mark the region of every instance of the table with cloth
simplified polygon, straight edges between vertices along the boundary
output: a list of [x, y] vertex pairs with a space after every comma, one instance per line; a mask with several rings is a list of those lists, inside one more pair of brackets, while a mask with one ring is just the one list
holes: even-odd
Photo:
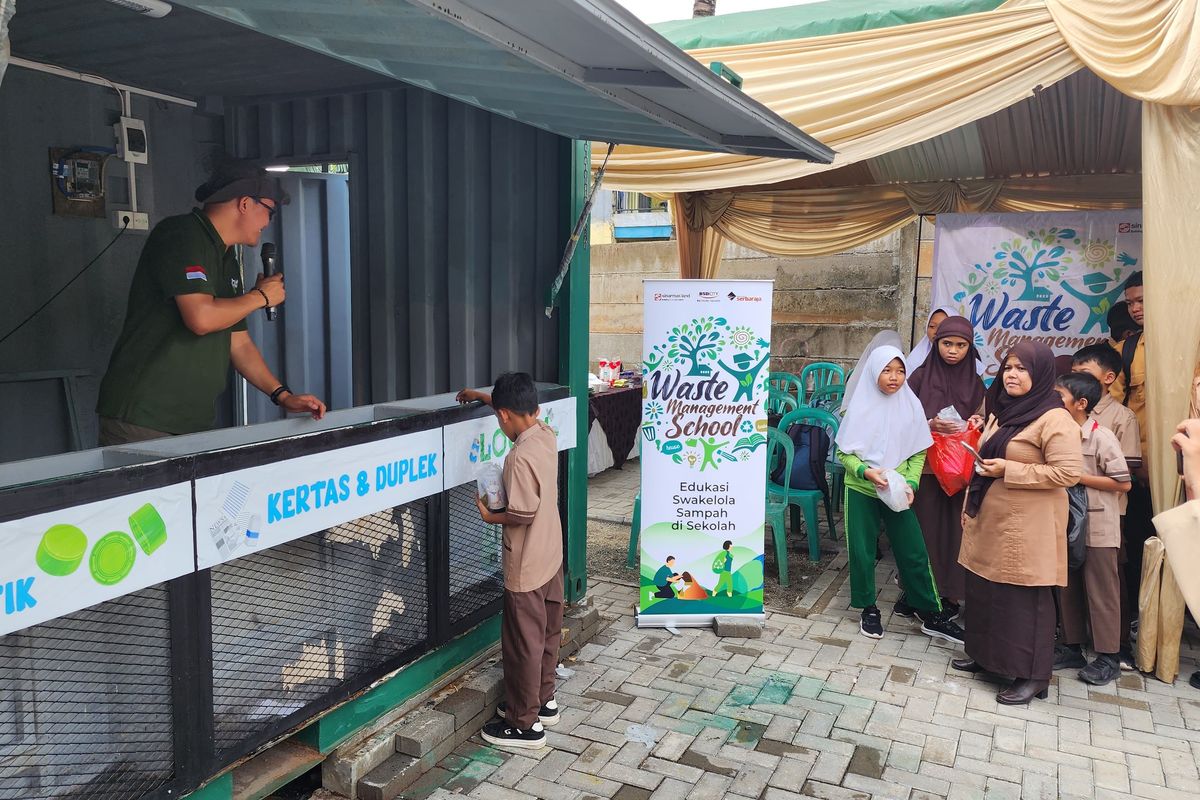
[[642, 403], [642, 390], [640, 386], [616, 389], [608, 389], [592, 395], [589, 399], [588, 475], [593, 475], [611, 467], [620, 468], [628, 458], [637, 458], [637, 436], [641, 421]]

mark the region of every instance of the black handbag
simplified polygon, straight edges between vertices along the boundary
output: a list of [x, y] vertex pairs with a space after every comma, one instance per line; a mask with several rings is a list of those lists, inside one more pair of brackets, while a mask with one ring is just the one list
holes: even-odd
[[1088, 525], [1088, 499], [1086, 486], [1078, 485], [1067, 488], [1068, 502], [1068, 520], [1066, 534], [1068, 567], [1072, 570], [1079, 569], [1084, 563], [1086, 556]]

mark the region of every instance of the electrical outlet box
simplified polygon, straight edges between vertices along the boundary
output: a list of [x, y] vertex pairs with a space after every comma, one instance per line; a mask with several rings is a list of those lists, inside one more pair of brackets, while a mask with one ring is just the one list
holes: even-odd
[[122, 116], [114, 126], [114, 132], [116, 136], [118, 153], [126, 162], [140, 164], [148, 164], [148, 148], [145, 122], [139, 119]]
[[148, 214], [143, 212], [132, 212], [128, 210], [116, 210], [112, 212], [113, 226], [118, 229], [127, 228], [128, 230], [143, 231], [149, 231], [149, 223]]

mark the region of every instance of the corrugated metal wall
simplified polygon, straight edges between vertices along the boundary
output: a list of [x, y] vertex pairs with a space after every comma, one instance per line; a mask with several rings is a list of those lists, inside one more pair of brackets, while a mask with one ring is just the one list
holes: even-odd
[[354, 403], [359, 404], [432, 394], [489, 382], [498, 372], [520, 369], [540, 380], [558, 380], [557, 321], [546, 320], [542, 309], [565, 237], [560, 170], [564, 139], [415, 88], [395, 88], [352, 94], [226, 106], [226, 129], [228, 146], [239, 156], [293, 164], [346, 160], [350, 163]]
[[[349, 204], [346, 175], [291, 172], [279, 176], [292, 201], [278, 212], [273, 223], [262, 234], [261, 241], [277, 244], [278, 268], [285, 273], [287, 296], [273, 323], [261, 311], [247, 317], [248, 331], [275, 375], [299, 391], [317, 394], [331, 410], [351, 408], [353, 400], [350, 282]], [[281, 419], [286, 415], [262, 393], [252, 389], [246, 392], [247, 405], [245, 419], [251, 424]], [[262, 268], [261, 248], [243, 248], [243, 271], [250, 287]]]

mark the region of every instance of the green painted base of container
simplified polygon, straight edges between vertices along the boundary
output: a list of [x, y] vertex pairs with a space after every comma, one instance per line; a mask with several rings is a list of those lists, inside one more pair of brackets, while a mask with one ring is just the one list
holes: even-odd
[[499, 640], [501, 617], [497, 615], [455, 639], [411, 663], [385, 682], [333, 710], [297, 734], [299, 740], [326, 754], [379, 717], [436, 684], [445, 676], [473, 660]]
[[217, 777], [199, 789], [189, 794], [183, 796], [182, 800], [231, 800], [233, 793], [233, 776], [231, 772]]

